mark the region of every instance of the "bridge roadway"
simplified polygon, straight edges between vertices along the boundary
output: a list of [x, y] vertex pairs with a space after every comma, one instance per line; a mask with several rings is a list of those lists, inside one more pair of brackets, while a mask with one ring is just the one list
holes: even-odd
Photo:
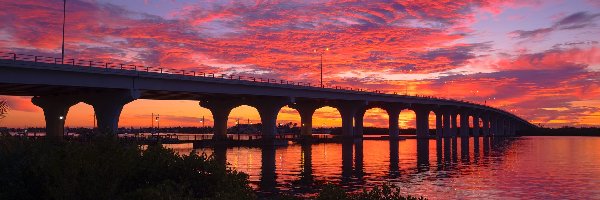
[[462, 137], [478, 136], [514, 136], [517, 131], [536, 127], [525, 120], [513, 114], [500, 109], [463, 101], [430, 97], [387, 94], [376, 91], [365, 91], [360, 89], [335, 87], [329, 88], [302, 83], [279, 80], [226, 75], [218, 75], [171, 69], [77, 60], [66, 60], [62, 65], [60, 59], [0, 52], [0, 95], [25, 96], [33, 96], [32, 102], [44, 110], [47, 133], [50, 137], [61, 138], [64, 131], [64, 122], [70, 107], [80, 102], [87, 103], [93, 107], [97, 117], [98, 127], [102, 131], [116, 133], [118, 126], [119, 116], [124, 105], [137, 99], [174, 100], [197, 100], [201, 106], [211, 110], [214, 120], [215, 138], [226, 138], [227, 120], [231, 110], [241, 105], [253, 106], [258, 110], [262, 125], [262, 137], [266, 140], [275, 138], [277, 114], [283, 106], [288, 106], [297, 110], [301, 117], [301, 135], [310, 136], [312, 128], [312, 116], [316, 109], [326, 106], [335, 107], [342, 116], [342, 136], [347, 137], [362, 137], [363, 116], [366, 110], [377, 107], [386, 111], [389, 116], [389, 133], [391, 138], [398, 137], [399, 131], [398, 119], [401, 111], [405, 109], [413, 110], [416, 115], [417, 138], [429, 138], [429, 113], [434, 112], [436, 116], [436, 134], [438, 138], [456, 137], [457, 133]]

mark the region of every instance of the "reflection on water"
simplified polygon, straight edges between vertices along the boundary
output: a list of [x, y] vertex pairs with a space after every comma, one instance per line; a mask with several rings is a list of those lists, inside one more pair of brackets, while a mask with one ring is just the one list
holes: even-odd
[[[351, 190], [379, 185], [383, 182], [390, 182], [399, 186], [403, 193], [422, 195], [431, 199], [466, 198], [497, 198], [502, 197], [542, 199], [549, 198], [600, 198], [600, 158], [600, 138], [594, 137], [522, 137], [517, 139], [503, 140], [480, 137], [475, 141], [472, 137], [468, 140], [445, 138], [430, 140], [412, 140], [398, 141], [376, 140], [360, 140], [323, 144], [296, 144], [285, 147], [269, 147], [259, 148], [219, 146], [196, 151], [214, 155], [217, 160], [225, 160], [232, 168], [248, 173], [253, 187], [265, 193], [284, 192], [299, 194], [314, 194], [316, 185], [330, 182]], [[179, 148], [180, 152], [192, 151]]]

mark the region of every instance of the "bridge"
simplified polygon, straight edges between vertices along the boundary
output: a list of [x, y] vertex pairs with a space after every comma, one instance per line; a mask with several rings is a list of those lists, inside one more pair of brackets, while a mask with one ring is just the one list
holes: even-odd
[[0, 95], [23, 96], [33, 96], [32, 102], [44, 110], [47, 136], [58, 139], [62, 137], [64, 130], [64, 123], [70, 107], [78, 103], [83, 102], [92, 106], [97, 117], [98, 130], [116, 134], [120, 114], [123, 106], [137, 99], [172, 100], [198, 100], [199, 105], [210, 110], [214, 119], [214, 139], [226, 138], [228, 117], [232, 109], [241, 105], [248, 105], [256, 108], [260, 116], [262, 125], [262, 138], [266, 141], [274, 139], [276, 135], [276, 120], [281, 107], [288, 106], [298, 111], [301, 118], [301, 136], [311, 136], [312, 118], [315, 110], [325, 106], [335, 107], [342, 117], [342, 136], [346, 138], [362, 137], [363, 117], [367, 109], [380, 108], [389, 114], [389, 138], [397, 138], [399, 134], [398, 118], [401, 111], [405, 109], [413, 110], [416, 115], [416, 126], [417, 138], [428, 138], [433, 136], [429, 132], [429, 113], [435, 113], [436, 138], [456, 138], [457, 134], [462, 138], [468, 138], [471, 134], [475, 137], [484, 136], [502, 137], [515, 136], [518, 132], [536, 126], [511, 113], [500, 109], [465, 101], [424, 96], [412, 96], [346, 87], [313, 85], [305, 83], [245, 76], [223, 75], [173, 69], [71, 59], [67, 60], [50, 57], [9, 53], [0, 53]]

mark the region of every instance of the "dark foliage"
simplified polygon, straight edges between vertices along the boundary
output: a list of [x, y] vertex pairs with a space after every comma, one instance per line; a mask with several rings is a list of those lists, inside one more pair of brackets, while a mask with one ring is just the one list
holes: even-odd
[[159, 145], [151, 146], [143, 150], [134, 145], [122, 144], [112, 138], [96, 138], [91, 142], [59, 142], [33, 141], [22, 138], [2, 137], [0, 141], [0, 199], [255, 199], [254, 193], [248, 185], [247, 175], [230, 170], [204, 155], [200, 156], [193, 153], [181, 156]]
[[384, 184], [380, 187], [375, 187], [370, 190], [363, 189], [363, 191], [351, 194], [346, 193], [340, 188], [336, 186], [332, 185], [325, 185], [321, 191], [316, 198], [316, 200], [425, 200], [425, 198], [423, 197], [404, 196], [400, 194], [400, 189], [393, 185]]
[[[0, 199], [256, 199], [257, 197], [249, 184], [248, 175], [231, 170], [211, 157], [194, 153], [181, 156], [159, 145], [154, 145], [140, 148], [136, 145], [119, 142], [116, 138], [104, 135], [99, 135], [84, 141], [69, 141], [63, 142], [36, 140], [20, 137], [0, 136]], [[325, 185], [315, 198], [321, 200], [337, 199], [344, 200], [417, 200], [423, 198], [407, 197], [401, 196], [398, 189], [387, 185], [351, 194], [333, 185]], [[274, 195], [271, 199], [301, 199], [295, 196]]]

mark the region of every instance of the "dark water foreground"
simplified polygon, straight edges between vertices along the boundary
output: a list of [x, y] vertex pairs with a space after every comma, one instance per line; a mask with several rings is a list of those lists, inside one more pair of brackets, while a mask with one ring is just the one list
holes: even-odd
[[[600, 199], [600, 137], [537, 137], [533, 136], [500, 141], [492, 140], [488, 143], [481, 138], [477, 145], [471, 137], [468, 146], [458, 138], [455, 143], [452, 139], [443, 141], [429, 140], [428, 148], [414, 140], [392, 142], [385, 140], [369, 140], [349, 142], [305, 145], [295, 144], [285, 147], [263, 148], [251, 148], [245, 147], [197, 149], [199, 153], [214, 154], [219, 159], [224, 159], [235, 169], [249, 174], [253, 187], [262, 192], [279, 192], [297, 194], [313, 194], [318, 185], [324, 183], [334, 183], [350, 190], [356, 190], [390, 182], [400, 187], [403, 193], [426, 197], [430, 199], [515, 198], [552, 199], [556, 198], [577, 199]], [[183, 153], [191, 151], [191, 145], [176, 145], [171, 147]]]

